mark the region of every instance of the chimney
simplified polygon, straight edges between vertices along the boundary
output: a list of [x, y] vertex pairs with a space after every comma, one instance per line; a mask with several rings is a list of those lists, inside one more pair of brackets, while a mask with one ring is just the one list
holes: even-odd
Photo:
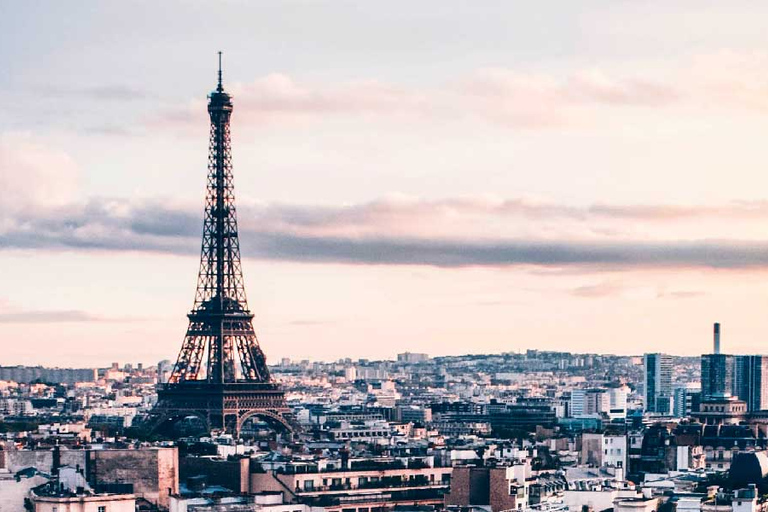
[[53, 476], [58, 477], [59, 473], [59, 469], [61, 466], [61, 458], [60, 447], [57, 440], [57, 442], [53, 449], [52, 462], [52, 468], [51, 472]]
[[720, 354], [720, 323], [714, 323], [714, 354]]

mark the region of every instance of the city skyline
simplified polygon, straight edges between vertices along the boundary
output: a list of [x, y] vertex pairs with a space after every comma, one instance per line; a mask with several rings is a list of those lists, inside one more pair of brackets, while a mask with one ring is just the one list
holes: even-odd
[[[205, 96], [215, 84], [215, 51], [225, 50], [225, 75], [237, 104], [233, 118], [233, 156], [246, 281], [255, 327], [269, 362], [290, 359], [380, 358], [408, 350], [436, 355], [513, 352], [531, 348], [639, 355], [650, 351], [696, 356], [709, 351], [712, 321], [723, 322], [723, 353], [762, 353], [768, 320], [762, 313], [768, 290], [768, 207], [762, 175], [768, 94], [768, 41], [754, 14], [747, 16], [736, 8], [684, 2], [668, 10], [666, 23], [654, 28], [641, 16], [653, 8], [620, 1], [609, 11], [592, 2], [563, 8], [548, 2], [536, 8], [498, 4], [469, 12], [456, 2], [446, 14], [427, 4], [406, 7], [392, 20], [377, 6], [293, 2], [267, 7], [225, 2], [210, 24], [230, 28], [212, 35], [192, 31], [210, 12], [182, 2], [120, 10], [118, 3], [1, 7], [0, 57], [10, 71], [0, 77], [0, 183], [6, 193], [0, 223], [0, 334], [5, 341], [3, 364], [94, 365], [114, 360], [154, 362], [174, 357], [183, 334], [200, 248], [206, 144]], [[141, 20], [150, 10], [157, 15], [140, 28], [141, 42], [120, 31], [110, 32], [108, 19], [118, 14]], [[435, 38], [418, 45], [408, 31], [419, 26]], [[31, 28], [47, 36], [27, 41], [23, 34]], [[615, 22], [630, 17], [638, 21], [632, 28]], [[281, 30], [294, 34], [281, 47]], [[179, 26], [161, 27], [170, 18]]]

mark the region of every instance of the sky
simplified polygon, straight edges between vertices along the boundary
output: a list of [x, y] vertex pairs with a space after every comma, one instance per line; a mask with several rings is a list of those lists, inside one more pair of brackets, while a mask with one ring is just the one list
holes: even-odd
[[712, 322], [722, 322], [723, 350], [734, 353], [768, 353], [768, 39], [766, 2], [662, 1], [415, 2], [281, 1], [0, 2], [0, 364], [101, 367], [114, 361], [152, 363], [178, 355], [193, 300], [201, 238], [208, 135], [206, 96], [216, 86], [216, 51], [224, 51], [224, 86], [233, 96], [233, 162], [246, 287], [258, 337], [269, 361], [290, 359], [388, 358], [407, 350], [434, 355], [549, 350], [635, 354], [659, 351], [693, 356], [710, 350]]

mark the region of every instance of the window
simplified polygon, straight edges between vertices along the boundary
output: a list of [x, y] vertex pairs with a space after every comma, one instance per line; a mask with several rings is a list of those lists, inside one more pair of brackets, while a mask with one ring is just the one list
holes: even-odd
[[312, 491], [314, 488], [314, 481], [312, 480], [306, 480], [303, 482], [304, 490], [307, 491]]
[[98, 506], [98, 512], [106, 512], [106, 506]]

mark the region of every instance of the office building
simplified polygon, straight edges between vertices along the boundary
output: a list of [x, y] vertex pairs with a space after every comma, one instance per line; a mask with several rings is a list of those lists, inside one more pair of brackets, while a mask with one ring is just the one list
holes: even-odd
[[673, 406], [672, 385], [672, 359], [669, 355], [657, 353], [649, 353], [644, 356], [645, 411], [663, 414], [671, 414]]
[[683, 386], [679, 386], [674, 389], [674, 416], [677, 417], [683, 418], [691, 416], [691, 414], [699, 411], [701, 400], [701, 388], [692, 384], [688, 384]]
[[701, 355], [701, 383], [702, 401], [723, 398], [734, 394], [734, 373], [735, 367], [734, 360], [734, 356], [721, 353], [721, 337], [720, 324], [715, 322], [714, 326], [713, 353]]
[[733, 387], [732, 394], [737, 396], [747, 404], [747, 410], [750, 412], [764, 410], [768, 410], [768, 356], [756, 355], [739, 355], [734, 357], [734, 366]]

